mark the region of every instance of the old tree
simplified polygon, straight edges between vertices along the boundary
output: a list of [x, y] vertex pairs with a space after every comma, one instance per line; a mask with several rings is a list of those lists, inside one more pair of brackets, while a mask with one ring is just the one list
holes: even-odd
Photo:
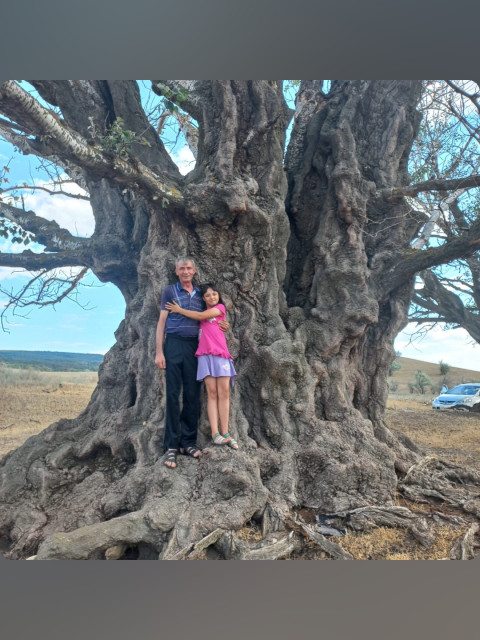
[[[423, 85], [416, 81], [334, 81], [326, 92], [321, 81], [302, 81], [298, 91], [293, 129], [284, 158], [284, 142], [291, 114], [278, 81], [153, 81], [151, 88], [196, 121], [196, 168], [182, 177], [143, 109], [137, 83], [125, 81], [32, 81], [38, 100], [12, 80], [0, 86], [1, 134], [22, 151], [51, 161], [88, 192], [96, 221], [92, 238], [80, 238], [13, 204], [1, 204], [2, 216], [46, 246], [45, 253], [0, 254], [0, 265], [39, 271], [71, 266], [91, 269], [101, 281], [115, 283], [126, 300], [126, 315], [100, 369], [98, 385], [86, 410], [76, 420], [60, 420], [0, 460], [0, 530], [12, 558], [91, 558], [120, 557], [125, 549], [136, 549], [137, 558], [195, 558], [214, 550], [223, 557], [282, 557], [300, 544], [298, 532], [312, 536], [335, 557], [343, 557], [340, 548], [294, 518], [297, 509], [310, 508], [319, 514], [340, 514], [356, 530], [387, 522], [406, 525], [428, 545], [428, 523], [395, 502], [397, 490], [416, 500], [434, 500], [458, 507], [474, 521], [480, 517], [479, 474], [421, 455], [413, 443], [390, 432], [384, 422], [388, 368], [394, 356], [393, 339], [406, 322], [416, 272], [473, 254], [480, 245], [480, 222], [424, 251], [410, 248], [427, 218], [408, 203], [406, 196], [433, 189], [446, 192], [459, 186], [449, 179], [411, 184], [406, 164], [421, 121], [417, 109]], [[240, 375], [232, 397], [231, 422], [242, 448], [237, 452], [209, 448], [199, 462], [183, 457], [174, 472], [161, 463], [164, 408], [164, 378], [154, 365], [155, 332], [161, 291], [172, 278], [176, 255], [193, 255], [202, 279], [219, 281], [229, 307], [230, 345]], [[264, 540], [252, 549], [234, 534], [251, 519], [261, 524]], [[202, 417], [198, 444], [208, 445], [208, 426]]]

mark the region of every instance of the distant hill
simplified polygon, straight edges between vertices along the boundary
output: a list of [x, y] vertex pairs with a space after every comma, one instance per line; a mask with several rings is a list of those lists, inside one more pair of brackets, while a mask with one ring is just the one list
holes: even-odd
[[471, 370], [452, 366], [446, 376], [441, 376], [439, 368], [439, 364], [430, 363], [418, 360], [402, 357], [397, 359], [401, 367], [399, 370], [395, 371], [392, 377], [389, 378], [389, 384], [397, 383], [396, 392], [400, 394], [409, 394], [409, 388], [408, 383], [415, 381], [415, 372], [419, 370], [427, 374], [436, 387], [436, 391], [428, 391], [428, 395], [437, 395], [442, 385], [445, 384], [450, 388], [458, 384], [465, 382], [480, 382], [480, 371]]
[[97, 371], [103, 360], [103, 355], [97, 354], [73, 353], [63, 352], [41, 351], [0, 350], [0, 362], [12, 368], [30, 368], [43, 371]]

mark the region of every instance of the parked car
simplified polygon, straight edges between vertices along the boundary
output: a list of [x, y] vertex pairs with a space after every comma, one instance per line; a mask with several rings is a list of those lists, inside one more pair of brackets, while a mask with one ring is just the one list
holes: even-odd
[[476, 404], [480, 402], [480, 383], [463, 383], [452, 388], [443, 393], [433, 400], [432, 405], [433, 409], [447, 409], [452, 408], [460, 410], [469, 410]]

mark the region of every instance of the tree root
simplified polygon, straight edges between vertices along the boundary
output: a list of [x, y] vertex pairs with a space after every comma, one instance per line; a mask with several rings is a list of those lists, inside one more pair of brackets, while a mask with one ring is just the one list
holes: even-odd
[[330, 540], [322, 534], [318, 533], [311, 527], [303, 523], [297, 521], [293, 524], [300, 530], [301, 534], [306, 537], [317, 545], [335, 560], [354, 560], [353, 556], [348, 552], [343, 549], [340, 545]]
[[373, 506], [355, 509], [347, 513], [348, 525], [353, 529], [359, 531], [367, 531], [375, 527], [396, 527], [408, 529], [419, 543], [426, 548], [431, 547], [434, 541], [434, 535], [429, 526], [425, 517], [419, 516], [405, 507], [394, 506], [378, 507]]
[[111, 549], [121, 544], [126, 545], [136, 544], [143, 542], [158, 543], [159, 533], [147, 525], [143, 512], [135, 512], [130, 514], [104, 522], [82, 527], [68, 533], [56, 533], [47, 538], [40, 546], [35, 559], [39, 560], [56, 559], [87, 559], [98, 558], [100, 554], [110, 550], [110, 555], [118, 556], [118, 551], [112, 553]]
[[465, 535], [457, 540], [451, 550], [449, 556], [453, 560], [470, 560], [474, 558], [475, 535], [479, 532], [480, 526], [478, 523], [473, 523]]
[[431, 456], [427, 456], [411, 467], [403, 480], [399, 484], [399, 489], [405, 497], [418, 502], [431, 502], [432, 498], [452, 507], [460, 508], [465, 512], [480, 518], [480, 473]]
[[[169, 544], [166, 549], [161, 555], [161, 559], [166, 560], [179, 560], [188, 559], [193, 560], [205, 558], [205, 552], [207, 548], [217, 542], [220, 537], [225, 533], [223, 529], [218, 528], [200, 540], [196, 543], [192, 543], [184, 547], [178, 551], [173, 550], [173, 545]], [[172, 536], [171, 540], [176, 538]]]
[[215, 547], [225, 559], [232, 560], [276, 560], [287, 557], [294, 551], [300, 547], [300, 541], [294, 535], [293, 531], [289, 533], [283, 532], [277, 532], [269, 534], [260, 542], [248, 543], [240, 539], [233, 531], [225, 532], [216, 544]]
[[[158, 553], [159, 559], [185, 560], [204, 559], [217, 555], [225, 559], [260, 560], [288, 558], [292, 553], [302, 550], [306, 540], [312, 542], [333, 559], [350, 560], [354, 557], [329, 536], [321, 533], [336, 531], [330, 526], [319, 530], [293, 516], [285, 502], [268, 497], [266, 502], [259, 501], [266, 496], [257, 491], [255, 500], [250, 499], [251, 493], [221, 502], [211, 501], [206, 512], [199, 508], [200, 500], [191, 498], [188, 482], [190, 476], [204, 469], [200, 467], [196, 468], [185, 467], [185, 473], [174, 477], [176, 484], [161, 498], [152, 498], [139, 510], [102, 522], [80, 527], [68, 533], [54, 533], [40, 545], [37, 554], [28, 559], [121, 559], [128, 548], [150, 545], [152, 553]], [[399, 487], [403, 495], [418, 502], [431, 503], [433, 498], [450, 507], [461, 508], [470, 515], [470, 521], [457, 516], [440, 512], [412, 511], [405, 507], [393, 505], [379, 506], [363, 506], [334, 514], [318, 516], [319, 521], [329, 525], [342, 526], [358, 532], [368, 531], [375, 527], [390, 527], [406, 529], [424, 548], [430, 548], [435, 541], [434, 523], [445, 521], [454, 526], [464, 526], [480, 515], [480, 473], [429, 456], [409, 468]], [[474, 557], [478, 527], [476, 522], [449, 553], [451, 559], [469, 559]], [[248, 543], [237, 533], [244, 520], [253, 517], [261, 522], [262, 540]], [[220, 488], [224, 491], [230, 490], [227, 481], [230, 472], [235, 488], [244, 477], [230, 459], [224, 457]], [[217, 485], [213, 483], [208, 493], [215, 494]], [[208, 475], [209, 483], [215, 480], [212, 475]]]

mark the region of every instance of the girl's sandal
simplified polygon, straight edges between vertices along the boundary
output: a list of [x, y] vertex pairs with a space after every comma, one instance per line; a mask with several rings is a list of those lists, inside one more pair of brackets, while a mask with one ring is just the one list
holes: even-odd
[[212, 438], [212, 444], [216, 446], [223, 446], [228, 443], [225, 442], [225, 437], [221, 435], [217, 432]]
[[225, 444], [234, 450], [238, 450], [238, 444], [236, 440], [227, 432], [227, 433], [222, 435], [223, 439], [227, 439], [227, 442], [223, 444]]

